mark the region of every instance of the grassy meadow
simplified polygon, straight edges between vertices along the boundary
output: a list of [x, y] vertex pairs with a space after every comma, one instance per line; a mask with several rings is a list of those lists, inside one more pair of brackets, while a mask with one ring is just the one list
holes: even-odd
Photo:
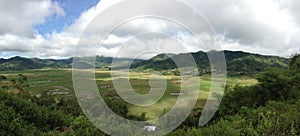
[[[72, 75], [72, 69], [39, 69], [37, 70], [13, 71], [0, 71], [0, 75], [7, 76], [8, 80], [3, 82], [4, 85], [11, 85], [10, 80], [16, 78], [17, 78], [18, 74], [22, 74], [28, 76], [28, 82], [29, 86], [23, 90], [28, 92], [32, 95], [38, 96], [43, 93], [49, 93], [58, 97], [69, 97], [76, 100], [73, 90]], [[128, 103], [128, 109], [130, 115], [139, 115], [145, 112], [148, 119], [152, 119], [157, 117], [161, 115], [165, 112], [171, 109], [176, 102], [178, 97], [171, 93], [179, 93], [181, 85], [181, 78], [178, 76], [170, 76], [165, 76], [167, 83], [167, 87], [165, 93], [161, 99], [156, 103], [152, 105], [144, 107], [138, 106], [133, 105]], [[129, 76], [132, 87], [135, 91], [141, 94], [146, 94], [150, 91], [149, 79], [150, 73], [134, 72], [130, 72]], [[96, 80], [99, 90], [101, 94], [112, 94], [117, 96], [114, 89], [112, 82], [111, 75], [111, 71], [96, 70]], [[209, 94], [211, 83], [210, 75], [204, 75], [199, 79], [195, 77], [191, 80], [200, 80], [200, 83], [198, 93], [198, 100], [196, 106], [197, 107], [205, 106], [204, 105]], [[226, 77], [227, 84], [246, 86], [252, 85], [258, 83], [254, 78], [244, 76], [242, 77]], [[6, 91], [13, 93], [19, 93], [19, 91], [15, 89], [9, 89]]]

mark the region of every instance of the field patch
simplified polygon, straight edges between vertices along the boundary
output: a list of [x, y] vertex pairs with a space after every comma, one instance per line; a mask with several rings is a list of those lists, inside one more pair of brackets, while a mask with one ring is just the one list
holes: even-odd
[[[156, 103], [152, 105], [144, 107], [138, 106], [133, 105], [128, 103], [129, 115], [140, 115], [145, 112], [148, 119], [153, 119], [158, 117], [169, 111], [175, 104], [177, 100], [180, 102], [187, 101], [183, 99], [182, 100], [178, 100], [178, 96], [191, 91], [196, 91], [198, 95], [198, 99], [195, 108], [202, 108], [206, 101], [210, 92], [211, 84], [211, 79], [210, 75], [205, 75], [200, 77], [190, 77], [182, 80], [187, 80], [195, 81], [199, 80], [199, 90], [192, 90], [190, 89], [196, 87], [191, 85], [183, 86], [183, 90], [184, 91], [180, 92], [181, 88], [181, 84], [182, 78], [179, 76], [165, 76], [162, 78], [166, 79], [167, 86], [164, 94], [160, 100]], [[46, 92], [50, 93], [56, 97], [69, 97], [75, 99], [74, 95], [72, 79], [72, 73], [71, 69], [40, 69], [36, 70], [14, 71], [0, 72], [0, 75], [4, 75], [8, 77], [8, 80], [3, 82], [4, 85], [10, 85], [10, 79], [18, 78], [18, 74], [22, 74], [28, 76], [28, 82], [29, 86], [24, 91], [30, 92], [30, 94], [38, 96], [39, 95]], [[96, 70], [95, 75], [96, 79], [95, 80], [98, 86], [99, 91], [101, 95], [112, 95], [118, 97], [118, 94], [115, 90], [112, 80], [111, 75], [111, 71]], [[137, 93], [142, 94], [147, 94], [151, 88], [149, 84], [149, 78], [151, 74], [149, 73], [129, 72], [129, 80], [132, 87]], [[226, 77], [227, 84], [247, 86], [248, 85], [252, 85], [257, 83], [257, 81], [250, 77]], [[8, 89], [6, 90], [12, 93], [19, 93], [19, 91], [15, 89]], [[125, 74], [121, 72], [116, 74]]]

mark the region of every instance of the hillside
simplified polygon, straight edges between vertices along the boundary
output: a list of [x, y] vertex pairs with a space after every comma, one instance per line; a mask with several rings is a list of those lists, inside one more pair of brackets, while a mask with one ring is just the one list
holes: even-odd
[[[73, 58], [56, 60], [52, 59], [47, 59], [29, 58], [25, 58], [17, 56], [12, 58], [6, 59], [0, 59], [0, 71], [19, 70], [37, 69], [46, 68], [72, 68]], [[105, 67], [109, 67], [111, 64], [114, 58], [110, 57], [97, 56], [96, 58], [95, 67], [98, 68]], [[128, 63], [131, 59], [122, 58], [120, 59], [116, 59], [118, 60], [118, 64], [123, 65], [127, 65]], [[81, 59], [81, 63], [86, 63], [86, 62], [91, 59], [87, 57], [79, 58], [80, 61]], [[142, 60], [134, 60], [134, 62], [138, 62]], [[88, 63], [88, 64], [92, 67], [92, 63]]]
[[[227, 69], [228, 73], [233, 75], [250, 74], [254, 74], [265, 70], [269, 68], [284, 68], [288, 67], [288, 59], [275, 56], [267, 56], [256, 54], [249, 53], [238, 51], [224, 51], [227, 63]], [[25, 58], [23, 58], [18, 56], [8, 59], [0, 59], [0, 71], [13, 70], [25, 70], [29, 69], [52, 68], [72, 68], [73, 58], [56, 60], [52, 59]], [[165, 70], [170, 70], [178, 68], [175, 64], [172, 59], [183, 61], [187, 61], [183, 59], [189, 54], [182, 53], [177, 55], [173, 54], [160, 54], [148, 60], [135, 60], [131, 66], [132, 69], [139, 69], [146, 70], [144, 69]], [[206, 52], [200, 51], [195, 53], [191, 53], [195, 60], [195, 61], [199, 68], [199, 73], [202, 74], [209, 73], [210, 67], [208, 57]], [[107, 67], [111, 67], [111, 63], [115, 59], [111, 57], [96, 56], [95, 68]], [[131, 59], [121, 58], [116, 59], [119, 65], [114, 67], [121, 69], [127, 67]], [[83, 61], [79, 63], [86, 63], [91, 58], [87, 57], [79, 58], [79, 60]], [[88, 67], [93, 67], [91, 62]]]
[[0, 64], [0, 69], [1, 71], [10, 70], [17, 70], [36, 69], [49, 67], [54, 68], [63, 68], [70, 67], [71, 62], [72, 64], [72, 59], [64, 59], [60, 60], [48, 59], [28, 58], [24, 58], [18, 56], [8, 59], [1, 59]]
[[[265, 70], [269, 68], [287, 68], [288, 66], [288, 59], [275, 56], [268, 56], [256, 54], [248, 53], [240, 51], [224, 51], [224, 54], [226, 58], [226, 61], [228, 74], [235, 75], [241, 75], [254, 74]], [[130, 68], [140, 69], [144, 69], [165, 70], [176, 69], [177, 67], [175, 63], [174, 64], [173, 59], [179, 60], [188, 54], [183, 53], [183, 54], [174, 55], [166, 54], [161, 54], [154, 57], [148, 60], [144, 61], [135, 64]], [[196, 63], [199, 68], [199, 73], [202, 74], [208, 73], [208, 71], [210, 71], [209, 59], [208, 58], [207, 53], [203, 52], [204, 51], [200, 51], [195, 53], [191, 53], [192, 57], [193, 56]]]

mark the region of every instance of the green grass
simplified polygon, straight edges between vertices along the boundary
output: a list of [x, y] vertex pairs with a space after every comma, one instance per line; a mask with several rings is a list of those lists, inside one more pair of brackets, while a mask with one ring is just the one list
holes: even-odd
[[[2, 83], [8, 85], [10, 84], [9, 80], [17, 78], [19, 74], [23, 74], [27, 76], [30, 87], [24, 90], [33, 94], [40, 94], [49, 90], [54, 90], [60, 92], [69, 92], [65, 95], [57, 95], [57, 97], [72, 97], [75, 99], [73, 90], [72, 75], [72, 70], [68, 69], [39, 69], [37, 70], [15, 71], [0, 71], [0, 75], [4, 75], [8, 77], [8, 81]], [[177, 100], [178, 96], [170, 95], [173, 93], [180, 92], [181, 78], [177, 76], [164, 76], [167, 81], [167, 88], [161, 100], [154, 104], [146, 107], [135, 106], [131, 104], [128, 104], [129, 110], [129, 114], [134, 115], [139, 115], [144, 112], [147, 112], [146, 117], [150, 119], [156, 118], [162, 114], [164, 110], [169, 111], [173, 107]], [[145, 94], [149, 92], [150, 88], [149, 82], [149, 78], [150, 74], [146, 73], [130, 72], [129, 76], [130, 80], [132, 86], [135, 91], [141, 94]], [[97, 70], [95, 76], [96, 74], [96, 81], [101, 94], [104, 94], [108, 92], [115, 92], [111, 79], [111, 71], [103, 71]], [[211, 80], [209, 75], [205, 75], [200, 78], [200, 84], [198, 92], [198, 100], [196, 106], [198, 107], [202, 107], [206, 101], [211, 87]], [[240, 85], [252, 85], [256, 83], [255, 79], [248, 77], [226, 77], [227, 84]], [[199, 80], [198, 78], [192, 78], [188, 80]], [[186, 86], [185, 89], [193, 88], [191, 86]], [[9, 89], [9, 91], [14, 92], [15, 89]], [[105, 88], [100, 88], [103, 86], [108, 86]]]

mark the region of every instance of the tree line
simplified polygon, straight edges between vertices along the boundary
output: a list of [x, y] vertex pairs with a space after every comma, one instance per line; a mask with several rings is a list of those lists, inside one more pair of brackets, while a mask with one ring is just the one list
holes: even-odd
[[22, 91], [25, 89], [23, 88], [29, 87], [29, 84], [27, 83], [28, 79], [26, 75], [20, 74], [18, 74], [18, 77], [13, 79], [9, 79], [5, 76], [4, 75], [0, 75], [0, 87], [3, 89], [7, 89], [5, 90], [12, 88], [19, 89], [17, 90]]

